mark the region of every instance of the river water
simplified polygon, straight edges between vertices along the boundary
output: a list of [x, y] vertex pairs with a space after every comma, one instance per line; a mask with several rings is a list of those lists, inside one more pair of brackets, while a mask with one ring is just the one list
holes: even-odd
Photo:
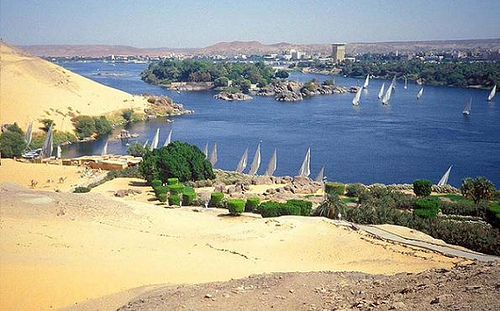
[[[152, 139], [157, 128], [160, 127], [160, 145], [164, 141], [169, 131], [173, 130], [173, 139], [197, 145], [202, 149], [206, 142], [218, 142], [218, 161], [214, 167], [229, 170], [234, 170], [244, 150], [249, 147], [249, 163], [252, 159], [257, 145], [261, 142], [262, 162], [259, 173], [263, 173], [274, 149], [277, 148], [278, 164], [275, 175], [296, 175], [304, 158], [307, 148], [311, 148], [311, 177], [315, 177], [321, 167], [325, 165], [325, 174], [330, 181], [373, 183], [409, 183], [418, 178], [425, 178], [437, 183], [449, 166], [454, 165], [448, 183], [459, 187], [461, 179], [470, 176], [485, 176], [500, 187], [500, 104], [498, 95], [493, 102], [486, 102], [488, 91], [483, 90], [426, 86], [422, 98], [417, 101], [416, 94], [421, 87], [410, 83], [405, 91], [400, 80], [388, 106], [382, 106], [376, 96], [383, 81], [387, 87], [390, 81], [380, 80], [371, 80], [368, 89], [363, 91], [359, 108], [351, 105], [353, 94], [321, 95], [295, 103], [278, 102], [271, 98], [255, 96], [252, 101], [230, 102], [213, 99], [214, 92], [173, 92], [160, 87], [147, 84], [140, 80], [139, 73], [148, 65], [93, 62], [64, 62], [59, 65], [100, 83], [134, 94], [166, 95], [187, 108], [195, 110], [195, 115], [174, 117], [174, 123], [168, 123], [163, 119], [133, 124], [126, 129], [140, 135], [136, 140], [141, 143]], [[99, 153], [108, 137], [104, 137], [96, 142], [75, 144], [65, 149], [62, 156], [69, 157]], [[127, 146], [118, 140], [109, 140], [108, 153], [125, 154]], [[305, 81], [315, 78], [321, 81], [332, 77], [310, 74], [292, 74], [290, 79]], [[364, 81], [350, 78], [336, 77], [336, 84], [343, 86], [361, 85]], [[472, 107], [470, 116], [463, 116], [462, 111], [468, 98], [472, 98]], [[113, 135], [117, 134], [122, 128], [117, 128]]]

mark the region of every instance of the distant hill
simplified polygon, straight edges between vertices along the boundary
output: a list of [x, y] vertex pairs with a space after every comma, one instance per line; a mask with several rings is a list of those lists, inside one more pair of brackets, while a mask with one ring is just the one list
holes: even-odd
[[[137, 56], [141, 55], [158, 56], [166, 56], [175, 53], [182, 53], [202, 55], [225, 55], [229, 56], [238, 54], [259, 55], [274, 53], [279, 53], [295, 49], [309, 54], [314, 53], [329, 54], [331, 50], [331, 44], [297, 44], [282, 42], [274, 44], [264, 44], [258, 41], [234, 41], [230, 42], [222, 42], [202, 48], [170, 48], [166, 47], [154, 48], [140, 48], [129, 46], [103, 45], [38, 45], [20, 46], [33, 55], [49, 57], [70, 57], [75, 56], [102, 57], [112, 55], [118, 55]], [[436, 41], [407, 41], [362, 43], [348, 43], [346, 47], [347, 53], [353, 54], [374, 53], [385, 53], [394, 52], [407, 53], [435, 51], [464, 50], [483, 49], [500, 50], [500, 38], [495, 39], [452, 40]]]

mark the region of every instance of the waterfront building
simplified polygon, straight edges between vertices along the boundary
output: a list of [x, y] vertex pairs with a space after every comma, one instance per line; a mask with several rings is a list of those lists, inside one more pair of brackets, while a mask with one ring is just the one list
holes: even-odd
[[334, 63], [338, 63], [344, 61], [345, 57], [345, 44], [341, 43], [335, 43], [337, 44], [332, 44], [332, 58], [334, 62]]

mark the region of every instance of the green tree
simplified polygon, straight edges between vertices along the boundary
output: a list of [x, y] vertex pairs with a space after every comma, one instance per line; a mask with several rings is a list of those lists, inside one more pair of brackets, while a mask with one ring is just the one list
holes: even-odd
[[432, 191], [432, 184], [429, 180], [421, 179], [419, 180], [415, 180], [413, 183], [413, 190], [416, 196], [421, 197], [425, 197], [430, 195]]
[[133, 114], [133, 110], [131, 109], [127, 109], [122, 112], [122, 116], [124, 120], [128, 123], [131, 122]]
[[82, 115], [84, 116], [79, 116], [73, 119], [72, 119], [75, 129], [76, 135], [80, 138], [90, 137], [91, 136], [96, 132], [95, 123], [94, 119], [92, 117]]
[[95, 130], [96, 132], [99, 136], [111, 133], [112, 131], [112, 127], [110, 123], [107, 119], [106, 117], [102, 116], [100, 117], [94, 117]]
[[461, 191], [462, 195], [468, 198], [473, 200], [476, 205], [483, 199], [488, 199], [492, 197], [495, 192], [495, 188], [492, 182], [482, 176], [474, 178], [466, 178], [462, 180], [461, 185]]
[[137, 157], [143, 157], [146, 152], [146, 148], [143, 147], [143, 145], [137, 142], [135, 142], [128, 147], [127, 152], [130, 155]]
[[289, 75], [288, 71], [284, 70], [279, 70], [275, 73], [275, 77], [282, 79], [286, 79], [290, 76]]
[[9, 158], [21, 156], [24, 151], [26, 147], [26, 143], [24, 139], [24, 135], [16, 131], [5, 130], [0, 136], [0, 148], [1, 156]]
[[214, 82], [214, 86], [217, 87], [227, 87], [229, 84], [229, 79], [226, 77], [219, 77], [221, 78], [217, 78]]

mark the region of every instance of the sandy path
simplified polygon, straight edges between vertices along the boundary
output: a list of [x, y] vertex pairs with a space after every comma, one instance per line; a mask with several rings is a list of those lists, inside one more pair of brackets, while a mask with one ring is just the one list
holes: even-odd
[[1, 194], [0, 264], [1, 283], [0, 296], [1, 310], [44, 310], [63, 306], [149, 284], [171, 284], [222, 281], [266, 272], [309, 271], [328, 270], [391, 274], [406, 271], [415, 272], [434, 267], [451, 267], [457, 260], [428, 252], [382, 242], [334, 225], [331, 221], [323, 218], [285, 217], [274, 219], [263, 219], [252, 217], [217, 217], [227, 211], [211, 209], [195, 212], [191, 209], [166, 209], [151, 204], [106, 198], [100, 194], [80, 194], [39, 192], [15, 189], [4, 185]]

